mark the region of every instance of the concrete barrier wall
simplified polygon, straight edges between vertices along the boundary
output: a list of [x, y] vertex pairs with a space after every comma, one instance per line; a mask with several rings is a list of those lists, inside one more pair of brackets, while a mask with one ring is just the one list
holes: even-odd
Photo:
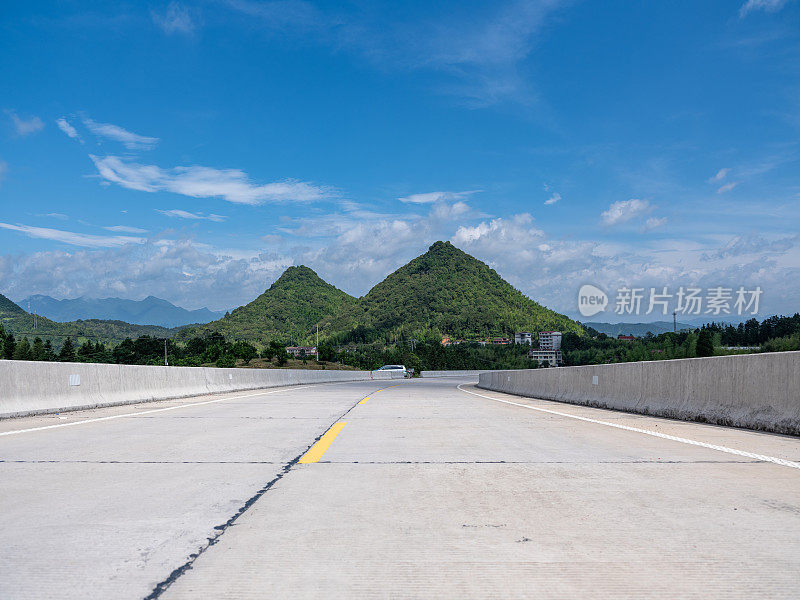
[[270, 369], [225, 369], [198, 367], [176, 367], [22, 361], [0, 360], [0, 418], [157, 400], [214, 393], [302, 384], [368, 380], [382, 380], [399, 378], [396, 373], [372, 371]]
[[493, 372], [495, 371], [467, 370], [444, 370], [440, 371], [430, 370], [428, 371], [420, 371], [420, 377], [426, 378], [441, 377], [472, 377], [477, 378], [482, 373]]
[[503, 371], [480, 374], [479, 387], [518, 395], [687, 420], [693, 420], [798, 435], [800, 431], [800, 351], [732, 356], [513, 371]]

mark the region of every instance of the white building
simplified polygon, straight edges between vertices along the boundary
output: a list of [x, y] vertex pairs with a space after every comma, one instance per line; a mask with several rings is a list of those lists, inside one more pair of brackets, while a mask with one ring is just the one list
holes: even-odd
[[317, 351], [316, 347], [298, 346], [288, 346], [284, 348], [288, 354], [295, 357], [308, 356], [315, 355], [316, 357]]
[[514, 344], [528, 344], [529, 346], [533, 346], [533, 336], [529, 333], [524, 332], [520, 333], [514, 333]]
[[552, 367], [561, 366], [563, 363], [563, 358], [560, 350], [552, 350], [532, 349], [527, 353], [528, 357], [539, 362], [540, 364], [547, 363]]
[[515, 344], [523, 344], [532, 345], [532, 334], [527, 332], [522, 332], [518, 333], [515, 333], [514, 340]]
[[542, 364], [546, 363], [550, 366], [554, 367], [563, 365], [563, 358], [561, 350], [562, 333], [557, 331], [546, 331], [538, 333], [539, 349], [531, 349], [528, 353], [528, 357]]
[[539, 333], [539, 348], [542, 350], [561, 350], [562, 333], [557, 331], [545, 331]]

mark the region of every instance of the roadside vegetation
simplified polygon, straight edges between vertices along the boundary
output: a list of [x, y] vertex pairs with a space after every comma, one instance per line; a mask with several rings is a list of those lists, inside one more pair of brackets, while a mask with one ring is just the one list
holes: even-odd
[[587, 336], [564, 335], [562, 349], [566, 365], [604, 364], [608, 363], [674, 359], [765, 352], [800, 350], [800, 313], [792, 316], [772, 316], [760, 322], [754, 318], [736, 326], [728, 324], [709, 323], [698, 329], [644, 336], [630, 341], [616, 339], [587, 327]]
[[[88, 340], [76, 343], [68, 336], [56, 347], [51, 340], [38, 337], [15, 336], [0, 325], [0, 359], [155, 365], [164, 365], [165, 344], [168, 363], [174, 366], [204, 366], [266, 368], [317, 368], [376, 369], [385, 364], [403, 364], [415, 370], [496, 369], [537, 368], [538, 364], [527, 357], [528, 345], [482, 345], [471, 341], [444, 347], [437, 336], [421, 340], [405, 340], [392, 344], [352, 340], [346, 345], [334, 345], [330, 339], [320, 341], [318, 361], [316, 356], [290, 357], [285, 348], [287, 343], [275, 340], [259, 347], [245, 340], [233, 341], [216, 331], [180, 342], [169, 339], [146, 336], [125, 340], [114, 346]], [[616, 339], [587, 327], [585, 335], [568, 332], [564, 334], [562, 344], [565, 365], [578, 365], [701, 357], [719, 355], [800, 350], [800, 313], [790, 317], [776, 316], [760, 321], [752, 319], [737, 326], [711, 323], [695, 330], [646, 336], [629, 341]]]

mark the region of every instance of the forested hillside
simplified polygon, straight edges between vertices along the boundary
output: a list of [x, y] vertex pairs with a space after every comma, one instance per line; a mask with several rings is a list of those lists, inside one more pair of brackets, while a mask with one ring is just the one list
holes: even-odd
[[391, 342], [408, 338], [435, 339], [445, 336], [474, 340], [495, 336], [510, 336], [519, 331], [535, 332], [545, 330], [582, 333], [580, 324], [535, 302], [510, 285], [486, 264], [460, 250], [447, 241], [433, 244], [426, 253], [412, 260], [375, 286], [357, 304], [324, 325], [325, 331], [335, 343], [366, 342], [376, 340]]
[[188, 328], [180, 333], [178, 339], [184, 340], [199, 334], [218, 332], [231, 339], [244, 340], [263, 345], [271, 341], [279, 341], [286, 344], [307, 342], [313, 340], [317, 323], [348, 309], [356, 304], [356, 299], [323, 280], [311, 269], [305, 266], [291, 266], [266, 291], [251, 302], [234, 310], [224, 317], [202, 326]]

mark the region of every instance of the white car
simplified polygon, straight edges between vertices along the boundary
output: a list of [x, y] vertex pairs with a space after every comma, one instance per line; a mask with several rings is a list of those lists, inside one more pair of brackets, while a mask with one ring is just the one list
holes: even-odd
[[385, 365], [380, 367], [379, 371], [390, 371], [400, 373], [402, 373], [403, 377], [408, 377], [408, 371], [404, 365]]

